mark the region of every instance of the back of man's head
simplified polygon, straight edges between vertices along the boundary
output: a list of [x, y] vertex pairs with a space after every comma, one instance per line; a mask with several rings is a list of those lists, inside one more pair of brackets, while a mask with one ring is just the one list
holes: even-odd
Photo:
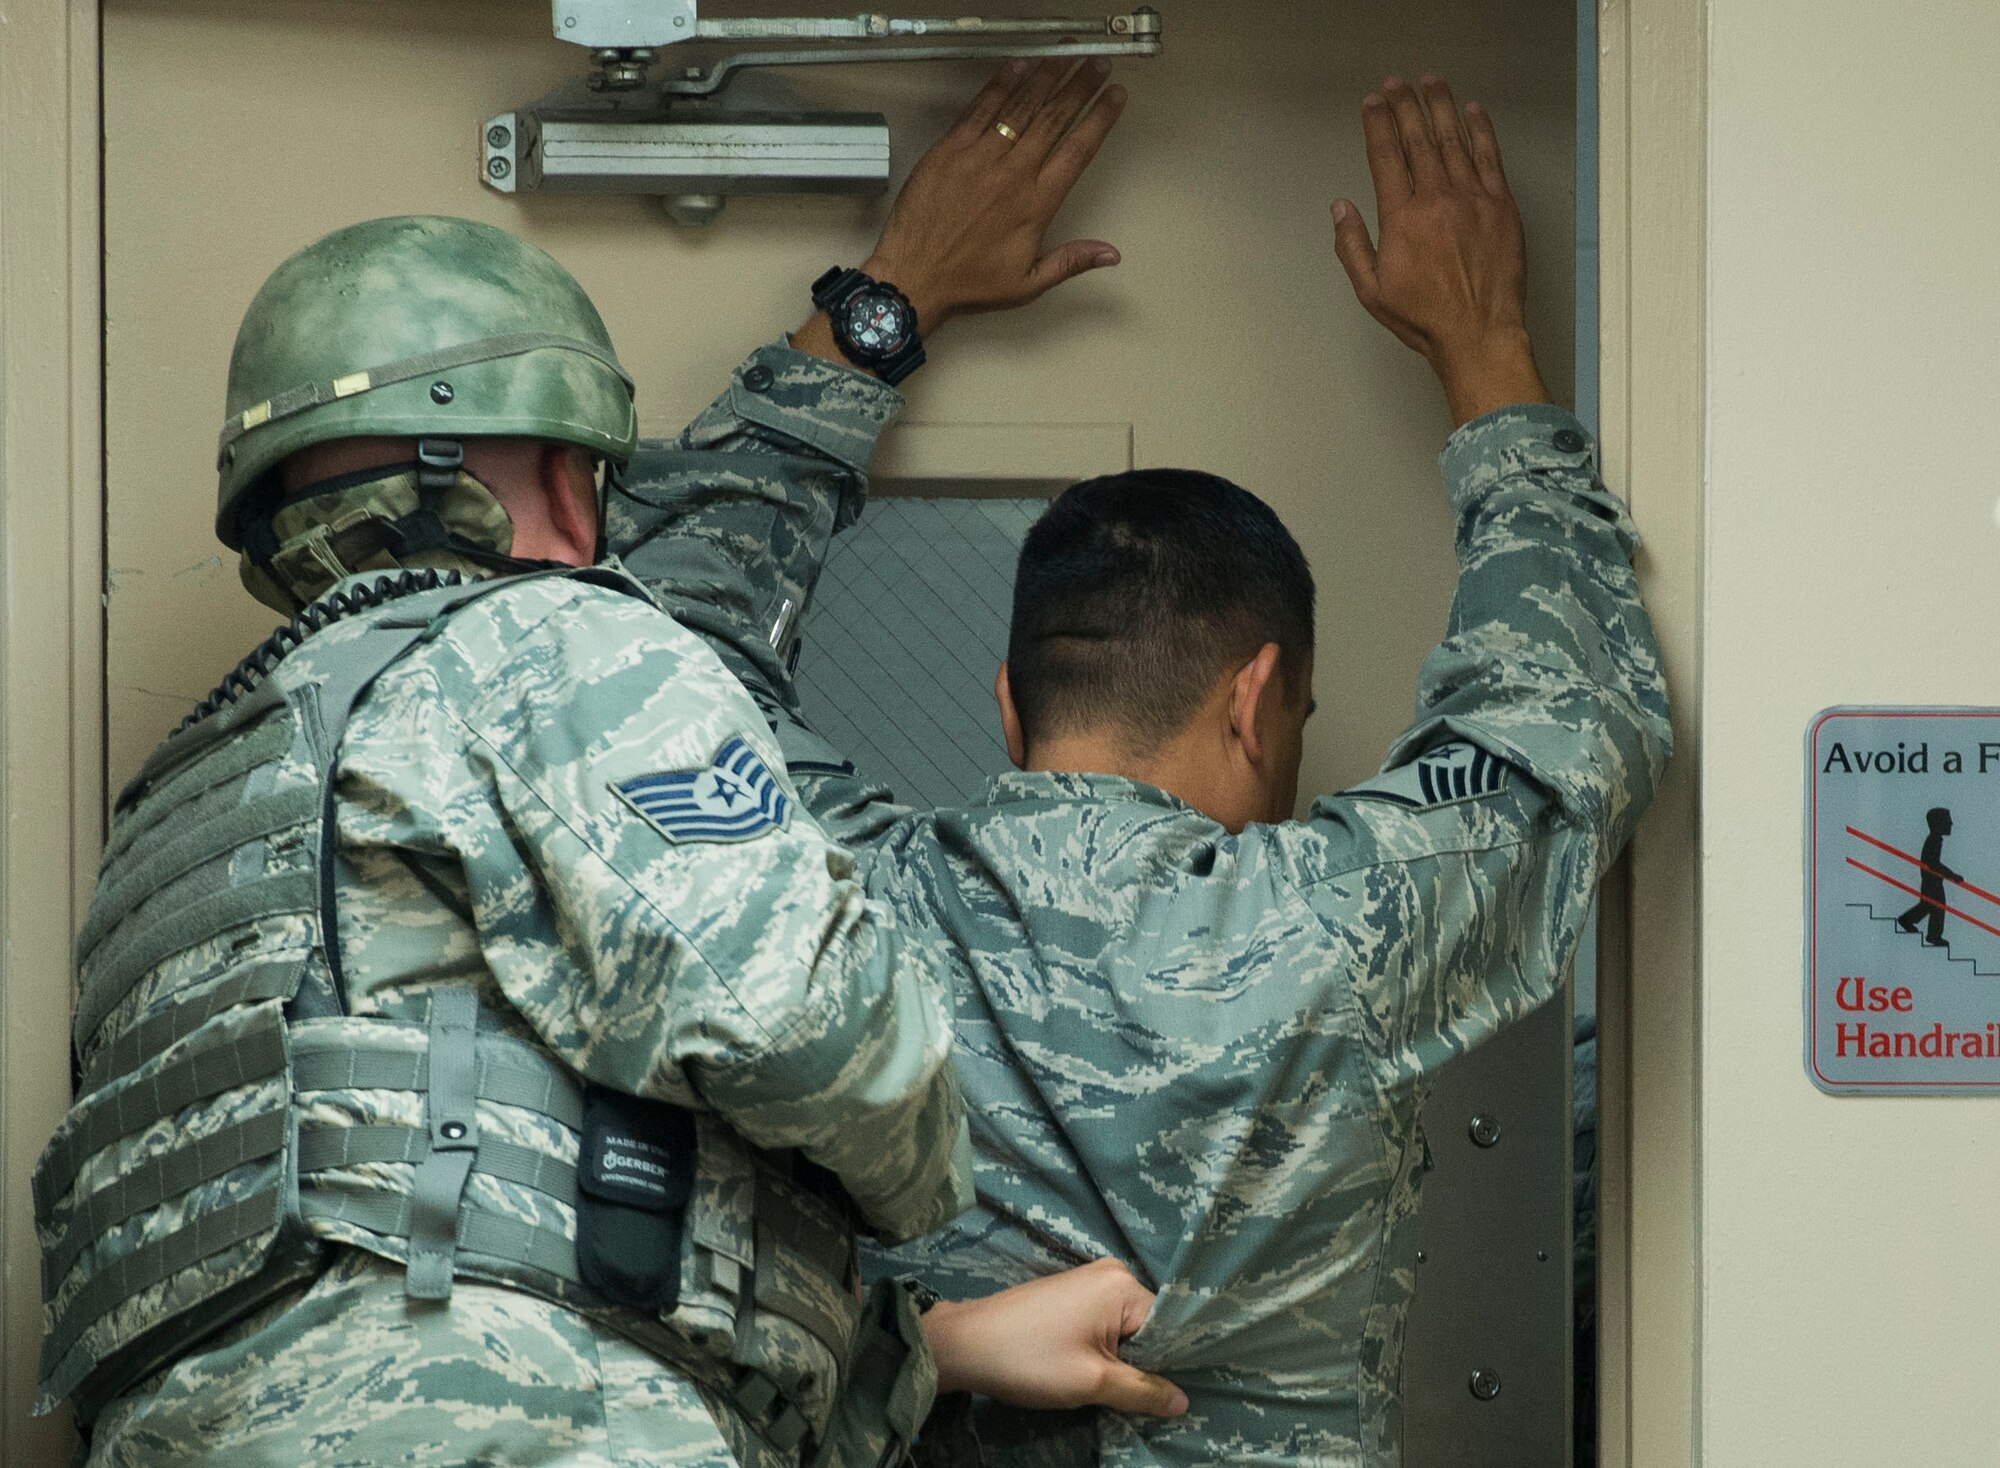
[[1062, 495], [1029, 533], [1019, 560], [1008, 658], [1008, 685], [1028, 745], [1091, 731], [1116, 730], [1134, 754], [1154, 751], [1184, 729], [1221, 678], [1269, 643], [1279, 645], [1292, 698], [1302, 698], [1314, 635], [1315, 586], [1305, 557], [1274, 511], [1249, 492], [1220, 477], [1187, 470], [1145, 470], [1083, 482]]

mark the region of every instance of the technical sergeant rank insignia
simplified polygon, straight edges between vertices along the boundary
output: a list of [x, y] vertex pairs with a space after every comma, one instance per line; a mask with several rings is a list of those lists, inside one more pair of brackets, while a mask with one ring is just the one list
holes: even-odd
[[1346, 792], [1349, 796], [1379, 799], [1414, 809], [1427, 809], [1498, 794], [1507, 787], [1508, 766], [1478, 746], [1458, 740], [1430, 750], [1412, 764], [1381, 773], [1366, 784]]
[[758, 754], [739, 735], [725, 743], [708, 766], [699, 770], [642, 775], [610, 787], [648, 823], [674, 842], [741, 842], [787, 825], [792, 804]]

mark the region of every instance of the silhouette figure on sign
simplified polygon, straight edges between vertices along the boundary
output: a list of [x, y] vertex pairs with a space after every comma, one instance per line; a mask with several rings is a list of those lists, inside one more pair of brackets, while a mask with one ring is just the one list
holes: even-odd
[[1943, 864], [1942, 857], [1943, 841], [1953, 830], [1952, 814], [1948, 808], [1933, 808], [1927, 814], [1928, 834], [1921, 850], [1922, 872], [1920, 883], [1921, 900], [1897, 918], [1897, 928], [1904, 933], [1916, 933], [1920, 920], [1926, 924], [1924, 947], [1947, 947], [1941, 932], [1946, 917], [1944, 880], [1963, 881], [1962, 875]]

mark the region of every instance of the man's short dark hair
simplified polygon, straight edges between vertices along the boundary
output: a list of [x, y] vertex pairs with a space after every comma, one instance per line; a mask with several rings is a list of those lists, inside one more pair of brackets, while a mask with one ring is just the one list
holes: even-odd
[[1315, 587], [1305, 555], [1274, 512], [1253, 494], [1220, 477], [1188, 470], [1144, 470], [1082, 482], [1061, 495], [1031, 530], [1019, 558], [1008, 656], [1010, 690], [1029, 742], [1108, 724], [1120, 725], [1143, 752], [1153, 750], [1183, 730], [1224, 671], [1270, 642], [1279, 645], [1294, 698], [1302, 693], [1306, 663], [1313, 646]]

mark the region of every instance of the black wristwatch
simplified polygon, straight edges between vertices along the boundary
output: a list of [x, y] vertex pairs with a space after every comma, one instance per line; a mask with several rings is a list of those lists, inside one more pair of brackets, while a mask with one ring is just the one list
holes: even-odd
[[813, 287], [813, 303], [829, 313], [837, 346], [852, 363], [877, 374], [887, 385], [896, 386], [924, 364], [926, 357], [915, 309], [903, 292], [858, 270], [837, 267], [820, 278]]

